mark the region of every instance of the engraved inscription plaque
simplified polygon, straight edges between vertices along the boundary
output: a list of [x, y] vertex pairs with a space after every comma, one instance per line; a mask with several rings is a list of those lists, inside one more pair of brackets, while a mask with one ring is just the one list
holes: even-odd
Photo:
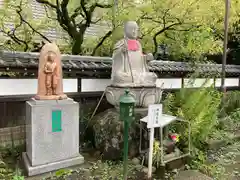
[[62, 114], [61, 110], [53, 110], [52, 113], [52, 132], [58, 132], [62, 131]]

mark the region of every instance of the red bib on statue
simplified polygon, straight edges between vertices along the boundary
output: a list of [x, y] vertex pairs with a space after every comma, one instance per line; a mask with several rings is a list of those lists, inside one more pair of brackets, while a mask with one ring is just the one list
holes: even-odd
[[128, 48], [128, 50], [132, 51], [136, 51], [140, 49], [139, 48], [138, 41], [136, 40], [127, 40]]

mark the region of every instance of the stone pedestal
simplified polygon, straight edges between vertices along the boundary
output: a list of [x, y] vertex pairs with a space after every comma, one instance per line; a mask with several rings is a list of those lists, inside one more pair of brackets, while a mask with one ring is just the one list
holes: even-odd
[[156, 104], [160, 102], [162, 97], [162, 89], [153, 85], [154, 86], [140, 87], [124, 87], [108, 86], [106, 89], [106, 98], [109, 103], [114, 106], [117, 107], [119, 106], [119, 100], [120, 96], [124, 94], [126, 89], [127, 89], [131, 92], [129, 94], [133, 96], [136, 101], [136, 105], [135, 103], [136, 108], [149, 108], [147, 107], [151, 104]]
[[59, 100], [37, 100], [33, 99], [26, 102], [26, 152], [23, 153], [23, 158], [25, 166], [29, 176], [40, 174], [75, 165], [81, 164], [84, 162], [84, 158], [79, 154], [79, 104], [71, 99]]

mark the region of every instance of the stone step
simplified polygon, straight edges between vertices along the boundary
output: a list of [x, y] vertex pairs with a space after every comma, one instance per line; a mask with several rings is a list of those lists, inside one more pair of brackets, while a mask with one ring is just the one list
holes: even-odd
[[175, 179], [176, 180], [213, 180], [212, 178], [196, 170], [188, 170], [184, 171], [180, 171], [178, 175]]

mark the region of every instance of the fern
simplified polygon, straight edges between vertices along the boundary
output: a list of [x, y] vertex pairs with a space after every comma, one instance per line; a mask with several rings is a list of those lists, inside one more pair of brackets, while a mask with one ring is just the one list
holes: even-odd
[[[219, 112], [219, 106], [221, 102], [221, 93], [214, 89], [215, 88], [209, 87], [211, 88], [201, 88], [196, 90], [190, 89], [182, 89], [178, 92], [174, 94], [169, 94], [163, 102], [164, 106], [164, 111], [171, 114], [189, 121], [191, 125], [191, 136], [192, 142], [195, 147], [200, 147], [202, 142], [204, 142], [209, 134], [211, 133], [213, 127], [217, 124], [217, 120]], [[182, 124], [181, 124], [176, 128], [184, 134], [181, 136], [185, 141], [188, 136], [188, 128]]]

